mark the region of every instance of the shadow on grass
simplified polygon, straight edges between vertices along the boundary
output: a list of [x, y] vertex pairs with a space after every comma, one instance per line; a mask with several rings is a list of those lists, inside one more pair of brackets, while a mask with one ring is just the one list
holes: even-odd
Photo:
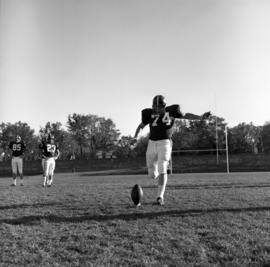
[[0, 206], [0, 210], [16, 209], [21, 208], [40, 208], [48, 206], [54, 206], [60, 203], [56, 202], [47, 202], [49, 203], [44, 203], [28, 204], [16, 204], [4, 206]]
[[132, 175], [143, 174], [147, 174], [146, 168], [132, 168], [128, 169], [112, 169], [100, 171], [94, 171], [80, 174], [80, 176], [84, 177], [93, 176], [100, 176], [117, 175]]
[[[199, 189], [221, 189], [244, 188], [265, 188], [270, 187], [270, 185], [269, 183], [265, 184], [249, 184], [251, 185], [245, 184], [227, 184], [223, 183], [225, 184], [211, 184], [193, 185], [182, 185], [176, 184], [178, 185], [169, 184], [167, 185], [167, 189], [176, 190], [181, 190], [192, 189], [190, 190]], [[143, 189], [149, 189], [156, 188], [156, 185], [149, 185], [145, 186], [142, 186]], [[127, 187], [130, 189], [133, 187]]]
[[163, 210], [155, 212], [141, 212], [132, 213], [110, 214], [105, 215], [91, 214], [80, 216], [75, 216], [71, 217], [52, 215], [38, 215], [24, 216], [20, 218], [8, 219], [4, 219], [0, 220], [0, 224], [4, 223], [14, 225], [38, 225], [43, 220], [50, 223], [81, 223], [87, 221], [96, 221], [101, 222], [115, 220], [120, 220], [129, 221], [141, 219], [155, 219], [162, 216], [177, 217], [198, 216], [211, 214], [218, 213], [229, 212], [233, 213], [252, 212], [259, 212], [270, 211], [270, 207], [266, 206], [262, 206], [260, 207], [254, 207], [232, 208], [225, 208], [199, 209], [177, 210], [165, 210], [164, 211], [164, 207], [158, 207], [163, 209]]

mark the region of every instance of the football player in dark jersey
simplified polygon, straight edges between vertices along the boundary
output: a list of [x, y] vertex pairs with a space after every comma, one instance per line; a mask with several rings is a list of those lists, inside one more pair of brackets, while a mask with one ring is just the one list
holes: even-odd
[[23, 161], [24, 151], [26, 147], [24, 143], [19, 135], [17, 135], [15, 141], [11, 141], [9, 144], [9, 148], [11, 149], [12, 153], [12, 161], [11, 159], [12, 171], [13, 181], [12, 186], [16, 186], [16, 180], [18, 172], [21, 180], [21, 187], [23, 184]]
[[174, 122], [176, 118], [177, 119], [198, 120], [203, 118], [207, 118], [212, 114], [208, 112], [200, 116], [190, 113], [185, 114], [181, 112], [179, 105], [174, 105], [166, 106], [166, 102], [164, 96], [158, 95], [153, 98], [152, 108], [147, 108], [142, 110], [141, 115], [141, 122], [138, 126], [135, 133], [134, 138], [137, 139], [138, 134], [145, 126], [149, 124], [150, 130], [149, 139], [146, 154], [146, 160], [148, 171], [148, 175], [153, 178], [158, 180], [158, 185], [157, 204], [162, 205], [164, 204], [164, 195], [166, 187], [167, 181], [167, 170], [169, 162], [171, 157], [172, 147], [172, 142], [171, 140]]
[[56, 163], [55, 162], [58, 158], [60, 154], [59, 148], [58, 147], [54, 140], [54, 137], [50, 134], [48, 134], [47, 138], [43, 139], [39, 147], [41, 149], [42, 153], [42, 158], [43, 178], [44, 178], [43, 182], [43, 186], [51, 186], [53, 181], [54, 172]]

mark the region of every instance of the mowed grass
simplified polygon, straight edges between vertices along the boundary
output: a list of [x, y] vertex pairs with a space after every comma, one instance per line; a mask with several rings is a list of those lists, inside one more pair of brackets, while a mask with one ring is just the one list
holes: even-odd
[[[156, 198], [156, 181], [150, 179], [145, 175], [123, 175], [93, 176], [89, 173], [77, 173], [73, 174], [56, 174], [54, 186], [50, 188], [42, 188], [42, 176], [25, 177], [25, 186], [10, 187], [12, 178], [0, 178], [0, 266], [7, 266], [270, 266], [270, 173], [197, 174], [175, 174], [169, 177], [164, 206], [152, 205]], [[142, 184], [144, 195], [142, 206], [138, 208], [134, 207], [130, 199], [130, 189], [136, 183]]]

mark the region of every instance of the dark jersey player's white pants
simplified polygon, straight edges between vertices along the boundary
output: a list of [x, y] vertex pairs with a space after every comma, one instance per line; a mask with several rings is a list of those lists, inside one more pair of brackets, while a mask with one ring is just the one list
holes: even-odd
[[153, 178], [157, 178], [159, 174], [166, 174], [172, 151], [172, 144], [171, 140], [167, 139], [163, 140], [159, 140], [157, 141], [149, 140], [146, 153], [146, 160], [148, 171], [148, 175]]
[[12, 171], [13, 174], [17, 174], [17, 170], [19, 173], [20, 174], [22, 174], [23, 170], [23, 160], [22, 158], [18, 156], [18, 157], [13, 156], [11, 161]]
[[54, 157], [51, 157], [47, 158], [43, 158], [42, 161], [43, 175], [47, 177], [50, 175], [51, 176], [55, 175], [54, 174], [55, 166], [55, 164], [56, 166]]

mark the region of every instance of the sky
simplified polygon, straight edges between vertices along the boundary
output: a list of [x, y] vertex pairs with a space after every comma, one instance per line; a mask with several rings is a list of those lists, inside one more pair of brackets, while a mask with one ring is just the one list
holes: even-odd
[[[151, 106], [153, 97], [158, 94], [164, 94], [168, 104], [180, 104], [181, 110], [199, 115], [207, 111], [225, 119], [230, 128], [244, 122], [260, 126], [270, 119], [270, 110], [268, 106], [270, 96], [270, 0], [0, 0], [0, 123], [25, 122], [38, 133], [39, 127], [44, 127], [47, 122], [61, 122], [64, 127], [70, 114], [90, 114], [112, 119], [122, 135], [133, 135], [141, 119], [141, 110]], [[142, 134], [147, 133], [149, 129], [144, 129]]]

